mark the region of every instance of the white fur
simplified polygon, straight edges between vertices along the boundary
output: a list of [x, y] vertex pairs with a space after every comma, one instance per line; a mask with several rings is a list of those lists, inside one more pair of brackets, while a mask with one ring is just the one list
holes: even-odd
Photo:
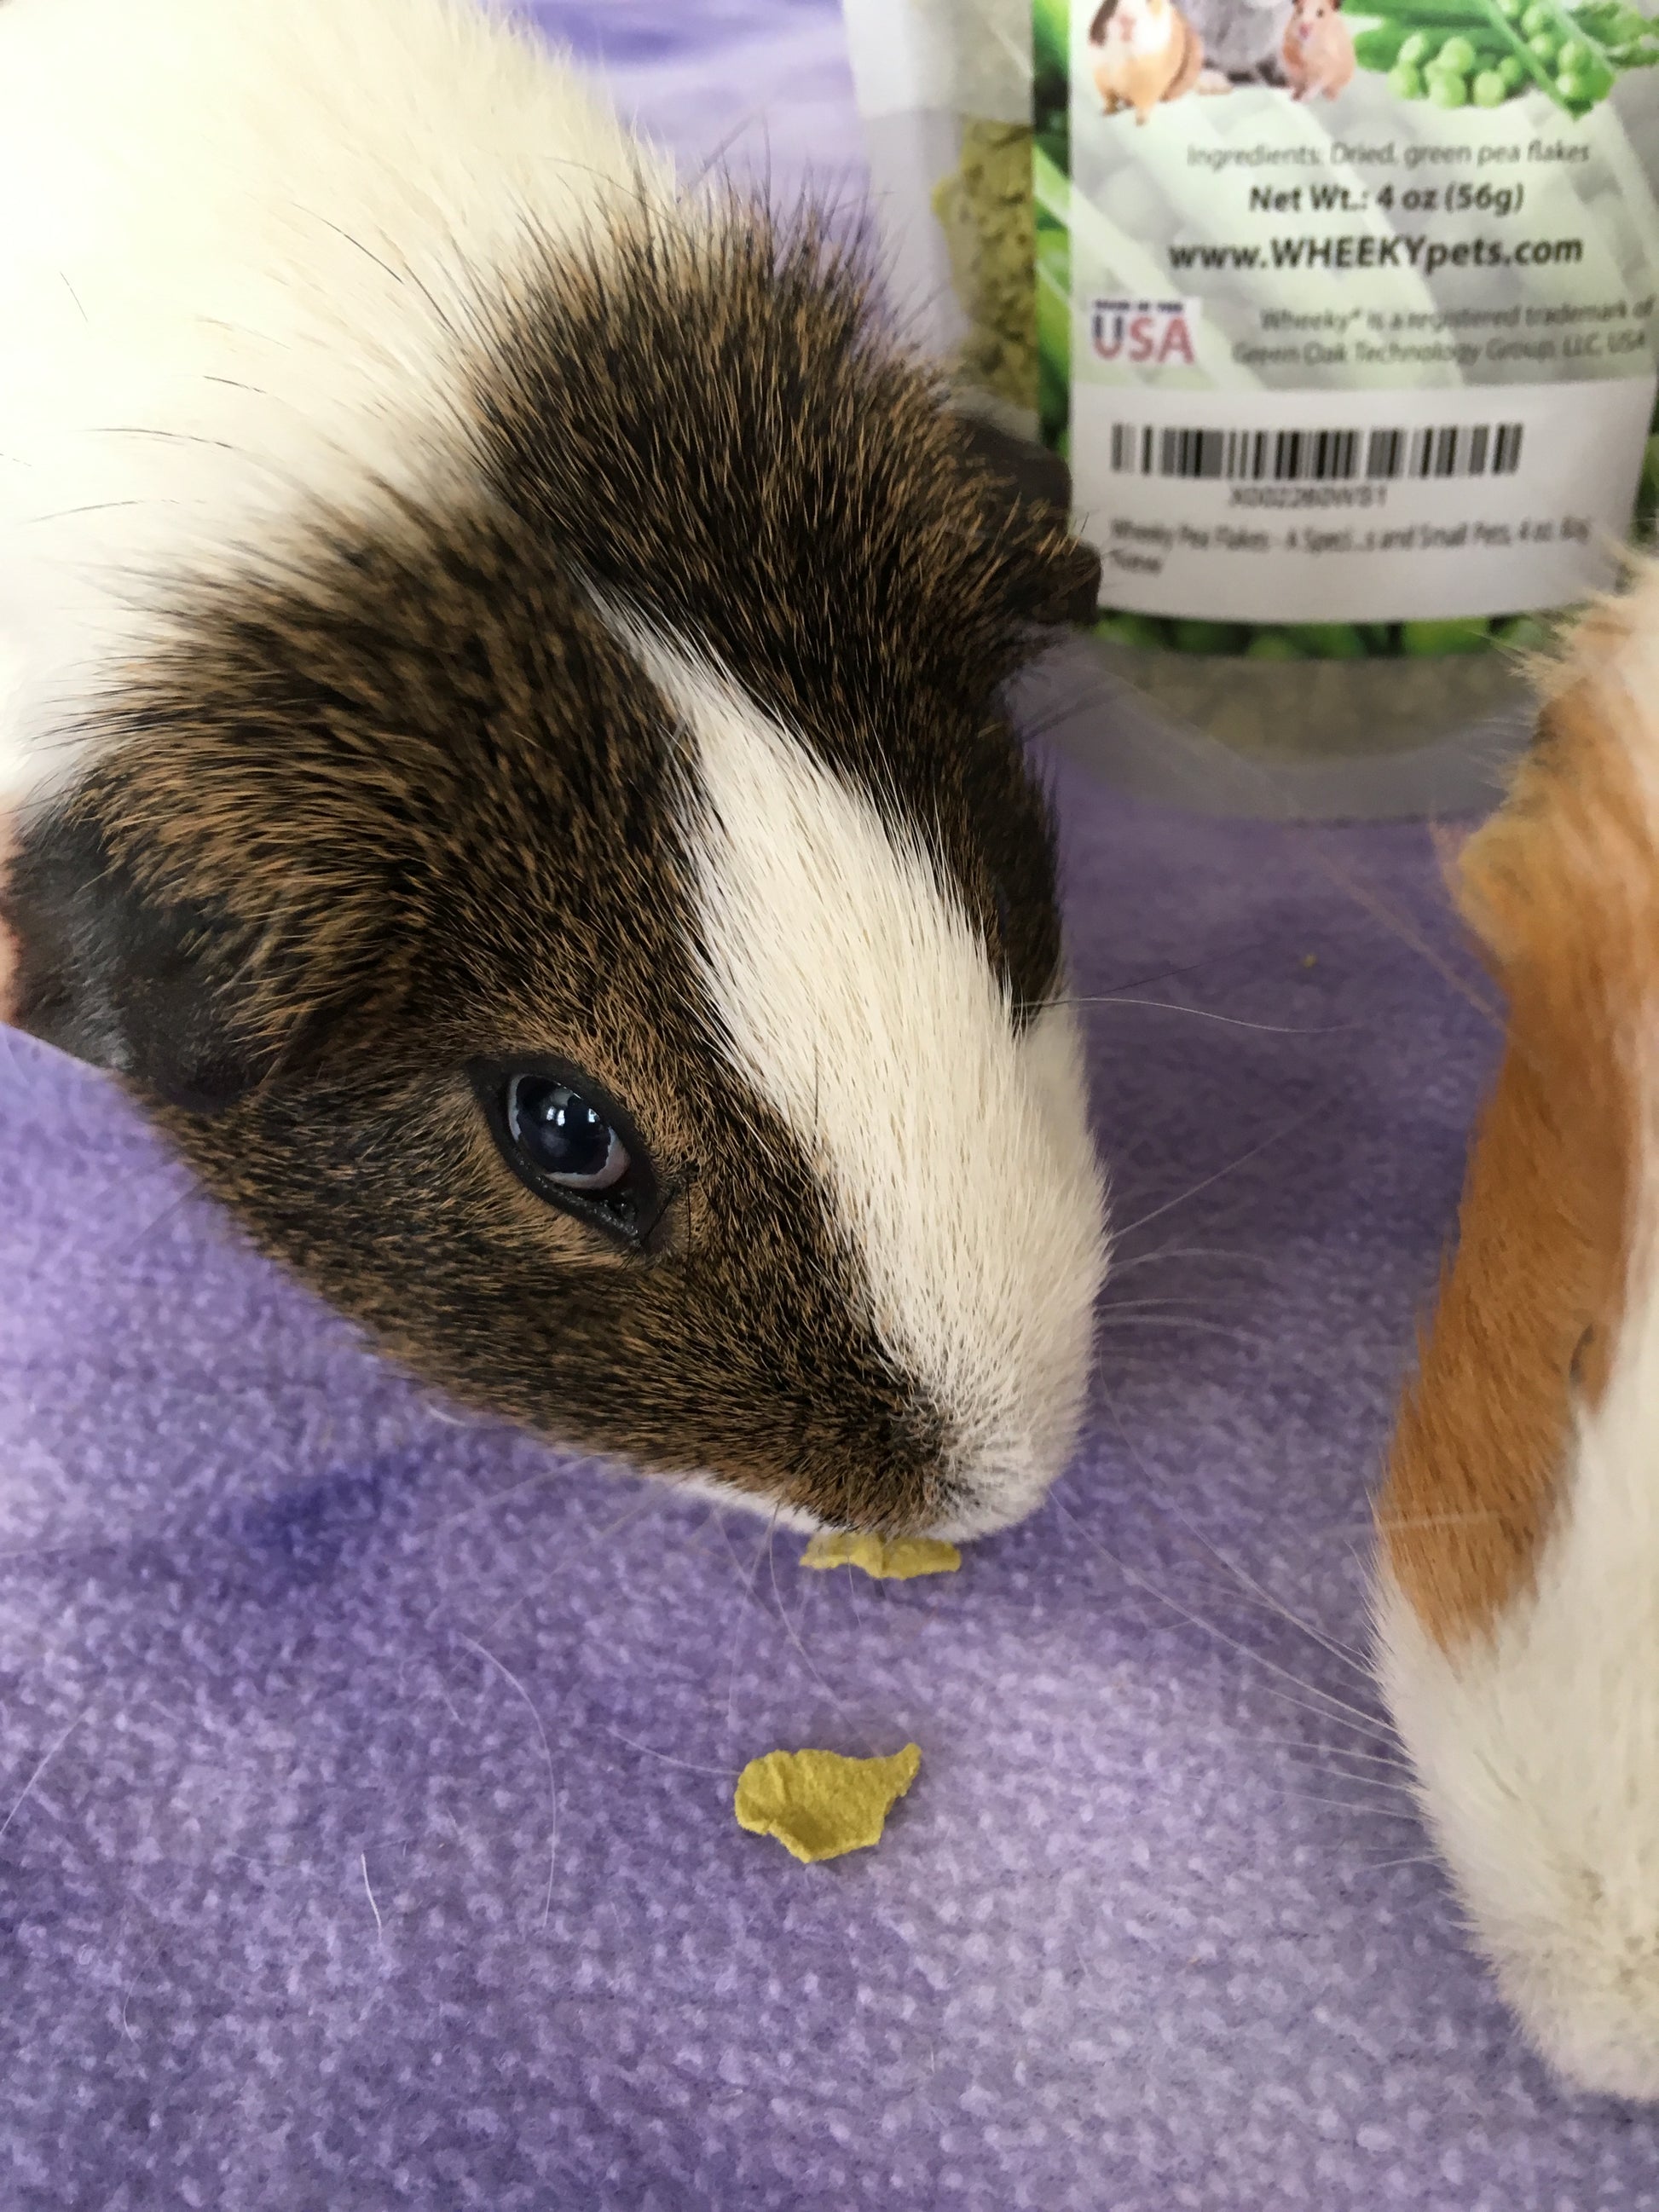
[[544, 49], [467, 0], [5, 0], [0, 6], [0, 805], [62, 782], [76, 764], [73, 744], [45, 744], [144, 633], [143, 601], [185, 567], [234, 568], [258, 559], [302, 495], [319, 495], [361, 514], [377, 479], [404, 490], [441, 491], [469, 468], [455, 368], [480, 297], [509, 295], [529, 217], [552, 240], [595, 230], [644, 192], [665, 200], [672, 179]]
[[1659, 1302], [1649, 1296], [1601, 1407], [1581, 1430], [1534, 1592], [1512, 1604], [1494, 1631], [1449, 1656], [1431, 1640], [1395, 1585], [1385, 1583], [1381, 1617], [1383, 1686], [1402, 1739], [1418, 1768], [1426, 1815], [1505, 1994], [1540, 2050], [1579, 2086], [1626, 2095], [1659, 2097]]
[[[1659, 1069], [1650, 1039], [1654, 1010], [1632, 1006], [1632, 1072], [1644, 1088], [1645, 1137], [1630, 1284], [1610, 1377], [1599, 1406], [1580, 1415], [1531, 1588], [1511, 1603], [1493, 1628], [1448, 1654], [1429, 1638], [1397, 1586], [1384, 1574], [1379, 1603], [1380, 1674], [1401, 1735], [1419, 1771], [1425, 1810], [1505, 1993], [1538, 2047], [1573, 2081], [1591, 2090], [1659, 2098]], [[1631, 633], [1605, 665], [1602, 680], [1642, 706], [1620, 724], [1631, 731], [1635, 764], [1659, 818], [1659, 572], [1655, 568], [1626, 605]]]
[[925, 852], [890, 832], [865, 794], [836, 779], [704, 659], [632, 629], [633, 648], [681, 715], [694, 745], [698, 793], [687, 833], [696, 856], [709, 988], [736, 1066], [801, 1143], [869, 1279], [876, 1330], [897, 1365], [926, 1385], [953, 1426], [961, 1504], [934, 1533], [965, 1538], [1017, 1521], [1037, 1504], [1072, 1449], [1086, 1385], [1094, 1300], [1104, 1271], [1102, 1182], [1088, 1133], [1075, 1024], [1068, 1011], [1053, 1007], [1019, 1036], [981, 943]]

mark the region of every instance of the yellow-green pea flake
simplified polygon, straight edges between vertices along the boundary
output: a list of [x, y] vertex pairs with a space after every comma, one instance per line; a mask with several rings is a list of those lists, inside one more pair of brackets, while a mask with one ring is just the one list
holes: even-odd
[[892, 1806], [908, 1791], [921, 1765], [921, 1748], [914, 1741], [886, 1758], [854, 1758], [821, 1749], [776, 1750], [749, 1762], [738, 1779], [733, 1808], [738, 1824], [749, 1832], [774, 1836], [798, 1861], [811, 1864], [878, 1844]]

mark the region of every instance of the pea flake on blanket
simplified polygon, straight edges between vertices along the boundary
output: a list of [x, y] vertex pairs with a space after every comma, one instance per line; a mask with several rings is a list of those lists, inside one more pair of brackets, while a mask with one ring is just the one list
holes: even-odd
[[873, 1578], [906, 1580], [926, 1575], [957, 1571], [962, 1563], [962, 1555], [956, 1545], [939, 1540], [920, 1538], [885, 1538], [868, 1532], [822, 1531], [813, 1536], [801, 1555], [801, 1565], [823, 1571], [844, 1565], [856, 1566]]
[[823, 1750], [775, 1751], [749, 1762], [739, 1777], [733, 1804], [737, 1820], [748, 1832], [774, 1836], [801, 1863], [822, 1861], [874, 1844], [881, 1838], [888, 1811], [908, 1790], [921, 1765], [921, 1748], [913, 1742], [885, 1758], [854, 1758]]

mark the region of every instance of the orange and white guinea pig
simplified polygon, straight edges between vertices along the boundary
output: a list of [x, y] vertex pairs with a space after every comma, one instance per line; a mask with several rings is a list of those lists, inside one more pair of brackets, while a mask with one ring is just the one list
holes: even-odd
[[1093, 76], [1107, 115], [1122, 107], [1133, 107], [1138, 125], [1144, 125], [1156, 105], [1183, 96], [1197, 84], [1203, 68], [1202, 41], [1173, 0], [1107, 0], [1091, 25], [1090, 39], [1099, 52]]
[[1399, 1420], [1379, 1516], [1378, 1623], [1382, 1679], [1431, 1826], [1502, 1987], [1540, 2049], [1575, 2083], [1603, 2093], [1659, 2097], [1659, 564], [1651, 564], [1625, 595], [1591, 613], [1549, 678], [1538, 740], [1501, 811], [1468, 845], [1459, 864], [1461, 902], [1507, 999], [1506, 1048], [1473, 1140], [1455, 1244]]
[[1346, 88], [1355, 74], [1356, 58], [1352, 38], [1340, 12], [1342, 0], [1296, 0], [1295, 10], [1286, 29], [1281, 50], [1285, 77], [1295, 100], [1316, 95], [1334, 100]]

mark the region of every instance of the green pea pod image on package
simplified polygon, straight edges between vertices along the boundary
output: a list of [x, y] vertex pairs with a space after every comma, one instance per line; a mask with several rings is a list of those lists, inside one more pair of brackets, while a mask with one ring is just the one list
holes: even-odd
[[1356, 58], [1362, 67], [1388, 72], [1392, 90], [1403, 98], [1434, 98], [1438, 87], [1442, 105], [1459, 106], [1466, 97], [1482, 107], [1496, 107], [1536, 90], [1575, 118], [1609, 96], [1622, 74], [1659, 64], [1659, 37], [1646, 19], [1632, 9], [1600, 3], [1574, 8], [1559, 0], [1364, 0], [1365, 12], [1379, 21], [1355, 43]]

